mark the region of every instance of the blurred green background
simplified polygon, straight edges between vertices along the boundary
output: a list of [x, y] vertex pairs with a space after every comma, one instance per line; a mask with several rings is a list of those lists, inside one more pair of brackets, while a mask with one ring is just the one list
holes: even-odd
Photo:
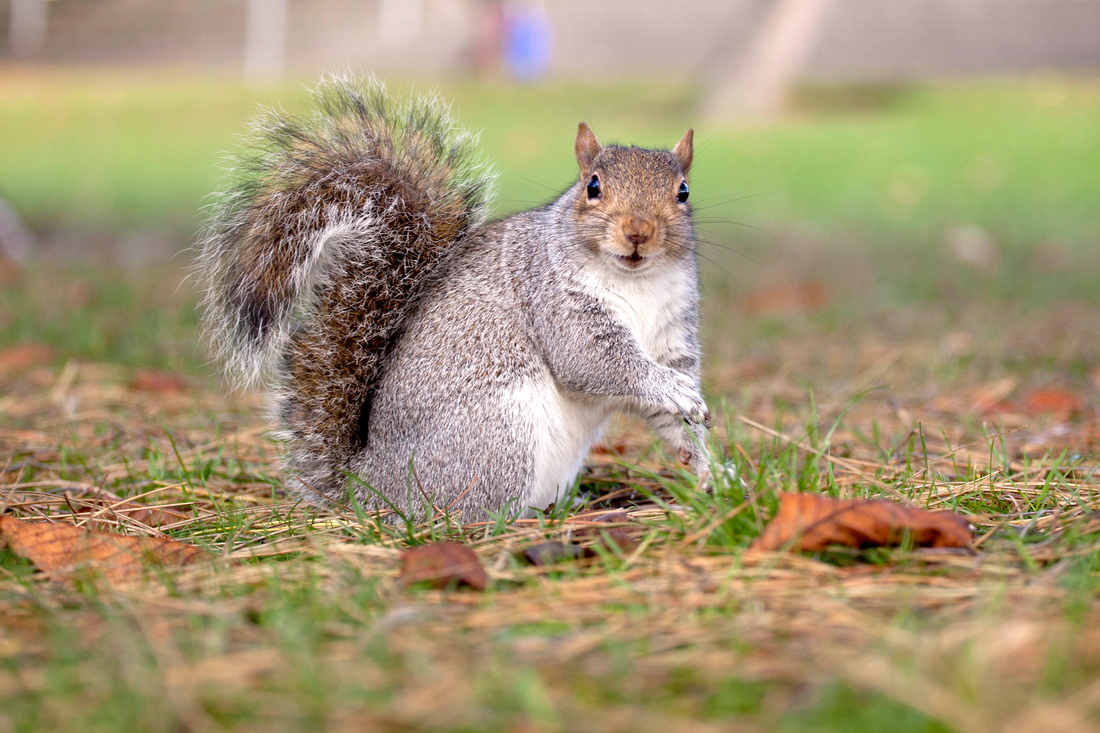
[[[571, 150], [577, 122], [586, 120], [602, 139], [668, 147], [690, 126], [696, 128], [697, 165], [693, 173], [693, 198], [704, 217], [722, 217], [774, 231], [800, 226], [828, 236], [900, 237], [909, 242], [938, 242], [951, 227], [978, 225], [1007, 245], [1035, 245], [1050, 239], [1073, 247], [1100, 240], [1100, 82], [1048, 76], [1011, 80], [899, 85], [796, 88], [786, 116], [770, 123], [717, 124], [695, 119], [703, 89], [671, 84], [631, 82], [603, 85], [552, 82], [535, 86], [459, 83], [390, 82], [393, 90], [433, 88], [451, 102], [462, 125], [481, 132], [484, 153], [500, 172], [497, 213], [504, 214], [544, 202], [571, 183], [576, 168]], [[0, 95], [0, 190], [36, 230], [81, 226], [118, 232], [136, 228], [165, 228], [188, 238], [200, 224], [202, 199], [217, 187], [226, 155], [237, 148], [250, 120], [264, 106], [300, 112], [307, 103], [306, 82], [259, 89], [227, 80], [50, 74], [6, 82]]]
[[[499, 174], [496, 210], [499, 215], [541, 204], [571, 184], [576, 169], [572, 146], [577, 121], [588, 121], [602, 139], [668, 147], [690, 126], [696, 127], [696, 162], [691, 179], [703, 265], [711, 293], [740, 297], [766, 285], [824, 279], [836, 302], [850, 289], [871, 287], [873, 305], [942, 299], [993, 298], [1037, 307], [1068, 298], [1100, 299], [1100, 82], [1050, 76], [1008, 80], [878, 86], [798, 87], [780, 119], [712, 124], [694, 118], [703, 90], [682, 85], [632, 82], [605, 85], [551, 82], [529, 87], [463, 81], [436, 86], [464, 125], [481, 133], [482, 150]], [[204, 219], [203, 202], [219, 185], [227, 156], [240, 146], [249, 121], [263, 106], [302, 111], [308, 102], [307, 84], [296, 81], [262, 89], [219, 78], [128, 78], [114, 74], [72, 75], [48, 73], [8, 81], [0, 95], [0, 195], [7, 198], [42, 242], [35, 267], [63, 268], [94, 280], [105, 271], [137, 273], [158, 266], [183, 267]], [[36, 297], [16, 288], [5, 290], [4, 341], [46, 337], [88, 357], [139, 360], [142, 349], [162, 350], [137, 331], [110, 337], [105, 319], [48, 295], [42, 313], [26, 308]], [[854, 272], [843, 264], [869, 261], [870, 281], [848, 282]], [[155, 288], [158, 299], [187, 298], [173, 286]], [[396, 92], [427, 85], [397, 80], [390, 85]], [[193, 328], [193, 319], [180, 314], [181, 328]]]
[[[461, 125], [479, 132], [484, 155], [498, 172], [497, 215], [548, 202], [573, 181], [575, 124], [588, 121], [602, 141], [670, 147], [689, 126], [696, 129], [692, 191], [712, 332], [722, 332], [736, 318], [741, 333], [782, 334], [774, 322], [808, 317], [820, 333], [846, 323], [858, 328], [892, 307], [925, 308], [939, 329], [980, 303], [998, 316], [966, 327], [989, 330], [1068, 303], [1088, 323], [1100, 297], [1100, 36], [1087, 31], [1100, 6], [1068, 2], [1059, 14], [1045, 13], [1040, 2], [982, 6], [925, 0], [895, 6], [856, 0], [698, 3], [687, 12], [653, 2], [638, 3], [636, 13], [566, 0], [554, 4], [380, 0], [360, 5], [224, 0], [198, 8], [159, 2], [138, 8], [100, 0], [0, 0], [10, 46], [0, 50], [0, 193], [36, 240], [25, 253], [0, 245], [0, 343], [43, 340], [72, 356], [209, 371], [197, 338], [192, 283], [183, 276], [210, 197], [256, 113], [270, 106], [296, 113], [307, 109], [309, 89], [327, 68], [378, 73], [395, 92], [433, 90], [450, 102]], [[531, 42], [517, 53], [508, 45], [523, 17], [542, 19], [545, 48]], [[17, 8], [45, 8], [46, 25], [16, 24]], [[252, 21], [282, 6], [284, 26], [253, 26]], [[1083, 373], [1091, 352], [1084, 327], [1074, 369]], [[775, 35], [780, 27], [813, 29], [799, 37]]]

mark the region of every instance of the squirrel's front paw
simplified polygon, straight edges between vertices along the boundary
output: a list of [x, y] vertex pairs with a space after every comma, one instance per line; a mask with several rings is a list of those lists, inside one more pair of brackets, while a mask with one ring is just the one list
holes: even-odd
[[668, 411], [679, 414], [690, 423], [703, 425], [709, 428], [711, 424], [711, 416], [706, 404], [692, 380], [684, 375], [676, 373], [674, 382], [668, 396], [670, 402]]
[[711, 476], [709, 455], [704, 447], [696, 446], [691, 448], [683, 447], [679, 449], [678, 456], [681, 463], [689, 468], [693, 474], [703, 480], [705, 480]]

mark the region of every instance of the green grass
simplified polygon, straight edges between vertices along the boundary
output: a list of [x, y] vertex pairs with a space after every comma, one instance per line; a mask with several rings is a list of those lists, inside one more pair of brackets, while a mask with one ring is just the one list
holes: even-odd
[[[886, 309], [936, 303], [944, 321], [911, 325], [938, 329], [965, 328], [975, 306], [1005, 309], [1006, 317], [984, 326], [989, 340], [1004, 339], [1003, 325], [1058, 304], [1100, 301], [1100, 211], [1094, 201], [1100, 186], [1100, 84], [1049, 78], [918, 87], [801, 90], [793, 114], [773, 124], [715, 127], [693, 117], [695, 90], [657, 84], [612, 86], [545, 85], [532, 88], [454, 83], [440, 88], [464, 125], [482, 130], [482, 148], [500, 172], [498, 206], [501, 213], [547, 201], [575, 175], [572, 148], [576, 120], [587, 119], [603, 138], [669, 145], [691, 124], [698, 128], [693, 190], [708, 301], [715, 302], [707, 325], [720, 332], [737, 301], [756, 291], [787, 285], [823, 284], [830, 304], [809, 323], [813, 330], [842, 332], [837, 325], [880, 320]], [[217, 187], [223, 155], [234, 148], [259, 104], [301, 111], [307, 95], [301, 83], [261, 91], [218, 79], [12, 76], [0, 94], [0, 195], [9, 198], [36, 229], [78, 239], [121, 239], [131, 232], [159, 230], [182, 251], [202, 223], [201, 200]], [[80, 358], [198, 371], [206, 360], [196, 338], [190, 284], [177, 291], [178, 272], [136, 286], [98, 268], [82, 268], [82, 274], [64, 280], [62, 296], [43, 286], [52, 271], [0, 292], [2, 341], [39, 340]], [[987, 232], [993, 248], [987, 262], [968, 262], [951, 243], [960, 226]], [[730, 324], [766, 341], [783, 338], [802, 325], [764, 316]], [[999, 361], [1050, 359], [1049, 353], [1004, 347]], [[1087, 358], [1073, 367], [1082, 379], [1088, 370]], [[171, 263], [182, 267], [189, 260], [186, 252]]]
[[[866, 236], [910, 243], [939, 242], [948, 228], [976, 224], [1004, 243], [1034, 245], [1049, 240], [1079, 246], [1100, 237], [1100, 220], [1092, 193], [1100, 188], [1100, 87], [1094, 82], [1055, 78], [872, 90], [804, 90], [793, 116], [770, 125], [715, 126], [695, 114], [698, 89], [657, 84], [507, 86], [446, 83], [439, 88], [465, 126], [481, 131], [485, 154], [501, 172], [498, 208], [503, 213], [543, 202], [568, 185], [575, 174], [572, 150], [577, 121], [588, 120], [602, 140], [669, 146], [690, 126], [696, 127], [697, 153], [692, 192], [704, 215], [774, 231], [796, 225], [830, 237]], [[10, 80], [0, 98], [0, 189], [35, 226], [167, 226], [186, 233], [198, 227], [200, 201], [218, 185], [224, 153], [233, 150], [259, 104], [300, 112], [307, 97], [300, 83], [259, 91], [221, 80], [60, 76]], [[725, 229], [725, 238], [755, 237], [753, 230]]]
[[179, 269], [161, 268], [137, 277], [106, 271], [99, 267], [84, 267], [32, 269], [16, 282], [0, 290], [0, 346], [27, 343], [44, 344], [51, 348], [57, 361], [72, 359], [115, 363], [194, 374], [213, 373], [201, 341], [194, 293]]

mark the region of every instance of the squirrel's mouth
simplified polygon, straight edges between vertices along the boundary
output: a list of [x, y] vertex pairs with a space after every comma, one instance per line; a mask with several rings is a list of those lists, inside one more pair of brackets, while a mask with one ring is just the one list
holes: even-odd
[[649, 264], [650, 258], [635, 251], [627, 255], [615, 254], [615, 259], [618, 264], [626, 269], [635, 270]]

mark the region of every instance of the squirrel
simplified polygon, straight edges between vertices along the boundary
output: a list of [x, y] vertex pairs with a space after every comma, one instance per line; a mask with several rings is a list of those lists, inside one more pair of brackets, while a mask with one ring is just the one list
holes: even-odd
[[549, 204], [488, 223], [486, 214], [493, 177], [477, 155], [474, 136], [455, 126], [447, 107], [433, 95], [393, 99], [379, 81], [327, 78], [312, 92], [316, 110], [305, 118], [270, 112], [256, 124], [251, 145], [235, 160], [200, 241], [195, 267], [204, 288], [202, 324], [213, 348], [242, 385], [265, 381], [287, 450], [285, 460], [293, 492], [313, 502], [400, 512], [422, 520], [445, 508], [470, 522], [529, 513], [567, 497], [606, 419], [619, 409], [640, 415], [702, 482], [710, 474], [706, 438], [711, 416], [700, 390], [697, 326], [698, 289], [688, 177], [693, 155], [692, 129], [669, 151], [601, 145], [588, 125], [580, 122], [574, 147], [580, 174], [571, 187]]

